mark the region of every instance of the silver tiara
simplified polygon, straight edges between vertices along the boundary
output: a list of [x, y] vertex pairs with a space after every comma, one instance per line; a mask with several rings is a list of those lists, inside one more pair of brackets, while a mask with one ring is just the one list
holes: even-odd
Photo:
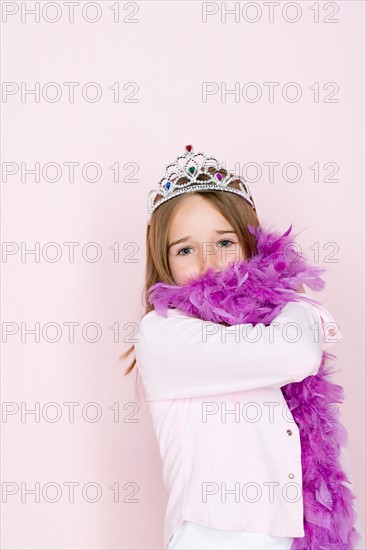
[[[175, 161], [165, 166], [165, 175], [159, 182], [159, 187], [149, 192], [147, 200], [147, 208], [150, 215], [149, 224], [150, 222], [152, 213], [163, 203], [172, 198], [185, 193], [196, 191], [203, 191], [220, 190], [234, 193], [244, 198], [251, 207], [255, 210], [255, 206], [248, 185], [241, 176], [230, 174], [224, 176], [220, 173], [210, 174], [208, 168], [213, 167], [219, 171], [222, 167], [220, 162], [214, 157], [208, 157], [203, 153], [194, 153], [193, 145], [186, 145], [184, 155], [177, 156]], [[204, 181], [196, 180], [200, 174], [205, 174], [210, 178]], [[179, 184], [173, 183], [183, 177], [189, 180], [185, 183]], [[239, 180], [239, 189], [231, 186], [231, 182]], [[159, 195], [162, 197], [154, 204], [155, 199]]]

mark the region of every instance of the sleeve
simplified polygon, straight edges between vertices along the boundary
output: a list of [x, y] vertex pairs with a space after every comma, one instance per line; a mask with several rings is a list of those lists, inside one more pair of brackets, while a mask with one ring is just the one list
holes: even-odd
[[317, 312], [305, 302], [291, 302], [286, 305], [278, 316], [267, 326], [262, 323], [254, 325], [247, 323], [228, 326], [188, 316], [179, 310], [169, 309], [167, 317], [159, 315], [154, 310], [145, 315], [140, 322], [135, 349], [137, 366], [144, 385], [147, 400], [172, 399], [221, 394], [229, 392], [266, 387], [281, 387], [291, 382], [297, 382], [318, 372], [321, 362], [323, 347], [323, 329]]
[[[319, 316], [319, 321], [322, 325], [323, 331], [323, 350], [327, 351], [331, 347], [335, 344], [339, 342], [343, 337], [343, 336], [337, 323], [334, 318], [330, 313], [323, 305], [316, 301], [311, 300], [311, 303], [307, 302], [309, 306], [313, 308], [314, 312]], [[300, 293], [302, 294], [308, 298], [308, 295], [305, 293]]]

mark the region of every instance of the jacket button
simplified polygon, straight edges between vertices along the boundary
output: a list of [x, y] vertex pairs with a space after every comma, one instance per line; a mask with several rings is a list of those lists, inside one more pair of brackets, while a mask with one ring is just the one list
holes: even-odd
[[290, 437], [292, 435], [292, 431], [289, 429], [288, 428], [287, 433]]
[[295, 474], [292, 473], [288, 474], [288, 477], [291, 479], [295, 478], [294, 477], [294, 475]]

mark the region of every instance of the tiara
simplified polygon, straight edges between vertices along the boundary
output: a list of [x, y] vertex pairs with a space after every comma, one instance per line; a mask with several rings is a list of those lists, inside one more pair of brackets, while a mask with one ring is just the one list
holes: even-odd
[[[241, 176], [234, 175], [229, 173], [225, 176], [218, 172], [213, 175], [208, 170], [211, 166], [218, 171], [223, 168], [220, 162], [212, 156], [208, 157], [203, 153], [195, 153], [192, 145], [185, 146], [185, 153], [176, 157], [175, 161], [167, 165], [166, 164], [164, 177], [159, 181], [158, 188], [150, 191], [147, 198], [147, 208], [150, 215], [149, 224], [150, 222], [152, 213], [163, 203], [172, 198], [185, 193], [196, 191], [204, 191], [219, 190], [234, 193], [241, 196], [255, 211], [255, 206], [248, 185]], [[196, 178], [202, 173], [209, 177], [203, 181]], [[187, 178], [187, 182], [180, 184], [174, 183], [183, 177]], [[232, 182], [239, 180], [239, 189], [231, 186]], [[158, 201], [154, 203], [158, 195], [162, 196]]]

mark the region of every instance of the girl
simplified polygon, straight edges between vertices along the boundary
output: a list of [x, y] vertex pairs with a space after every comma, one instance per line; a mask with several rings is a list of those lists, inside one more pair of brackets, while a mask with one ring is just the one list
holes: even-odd
[[[258, 254], [258, 243], [247, 227], [260, 228], [254, 202], [247, 185], [241, 179], [222, 168], [216, 159], [194, 152], [192, 146], [186, 146], [185, 153], [168, 166], [157, 190], [149, 193], [148, 210], [151, 215], [147, 229], [146, 312], [139, 325], [138, 340], [135, 346], [136, 359], [125, 373], [130, 372], [136, 362], [146, 394], [163, 463], [163, 479], [169, 493], [164, 530], [164, 549], [293, 549], [294, 538], [304, 538], [304, 507], [300, 432], [281, 389], [288, 384], [301, 381], [318, 373], [323, 351], [336, 342], [324, 342], [324, 326], [335, 321], [324, 307], [305, 301], [287, 303], [270, 324], [235, 323], [235, 329], [245, 329], [247, 336], [243, 339], [222, 330], [231, 324], [206, 322], [187, 314], [177, 306], [168, 309], [166, 317], [158, 313], [159, 295], [155, 292], [155, 304], [147, 294], [161, 283], [192, 292], [191, 282], [208, 282], [203, 278], [207, 273], [226, 274], [235, 262], [246, 262]], [[300, 328], [301, 338], [294, 341], [284, 329], [295, 325]], [[348, 526], [352, 535], [341, 548], [349, 548], [357, 533]], [[312, 328], [316, 322], [320, 328], [322, 338], [315, 339]], [[305, 296], [304, 287], [300, 285], [295, 291]], [[254, 340], [259, 326], [261, 338]]]

